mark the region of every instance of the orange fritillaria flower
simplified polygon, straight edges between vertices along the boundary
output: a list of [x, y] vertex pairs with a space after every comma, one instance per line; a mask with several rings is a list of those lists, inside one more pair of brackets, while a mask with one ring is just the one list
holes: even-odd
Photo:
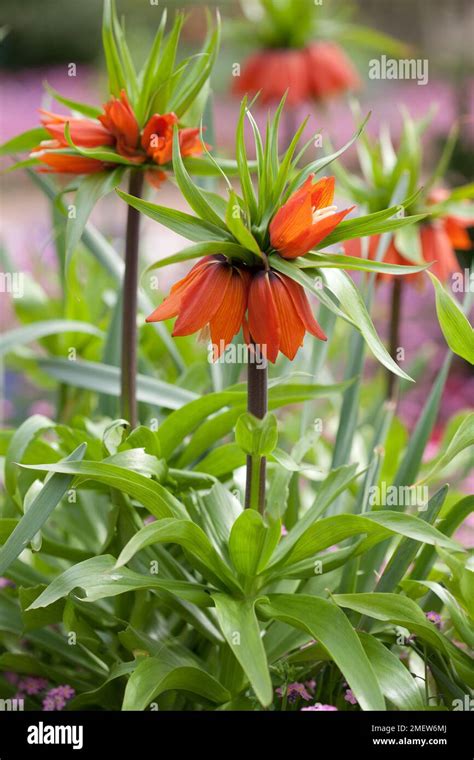
[[[174, 125], [178, 123], [178, 117], [173, 113], [168, 113], [163, 115], [155, 114], [151, 117], [144, 128], [141, 140], [142, 147], [146, 152], [157, 164], [161, 165], [172, 161], [173, 133]], [[189, 128], [179, 130], [178, 135], [181, 155], [185, 157], [192, 155], [200, 155], [203, 151], [203, 145], [199, 135], [199, 129]]]
[[[178, 316], [172, 336], [185, 336], [208, 327], [214, 348], [214, 360], [218, 357], [242, 327], [246, 343], [256, 342], [262, 354], [275, 363], [279, 351], [292, 361], [307, 331], [322, 341], [326, 336], [314, 318], [304, 288], [290, 278], [271, 269], [271, 257], [264, 254], [261, 262], [250, 267], [241, 262], [231, 262], [222, 255], [207, 256], [194, 265], [188, 274], [172, 287], [170, 294], [145, 321], [152, 322]], [[338, 212], [332, 204], [334, 196], [334, 177], [324, 178], [313, 184], [314, 175], [310, 175], [304, 183], [275, 214], [269, 226], [271, 250], [288, 259], [303, 255], [325, 238], [351, 209]]]
[[[422, 255], [424, 262], [433, 264], [429, 269], [441, 282], [446, 282], [453, 273], [460, 271], [460, 266], [454, 250], [471, 250], [472, 244], [466, 229], [473, 224], [469, 219], [456, 215], [448, 215], [427, 222], [420, 225], [419, 231]], [[401, 265], [410, 265], [414, 263], [405, 257], [397, 249], [393, 237], [382, 260], [386, 263]], [[344, 247], [346, 255], [361, 256], [361, 243], [359, 239], [344, 241]], [[428, 204], [438, 203], [446, 199], [450, 193], [443, 189], [439, 189], [432, 192], [428, 198]], [[374, 260], [376, 256], [380, 235], [370, 237], [368, 249], [368, 258]], [[424, 284], [425, 280], [423, 272], [407, 275], [406, 279], [419, 285]], [[396, 276], [389, 273], [377, 274], [377, 279], [381, 281], [390, 281]]]
[[279, 101], [287, 91], [287, 104], [296, 105], [309, 100], [311, 96], [309, 72], [304, 50], [278, 49], [259, 51], [250, 56], [245, 63], [239, 77], [235, 78], [233, 86], [234, 93], [239, 95], [260, 93], [260, 100], [262, 104]]
[[350, 207], [338, 212], [337, 207], [333, 205], [335, 182], [335, 177], [325, 177], [313, 184], [314, 174], [310, 174], [304, 183], [277, 212], [270, 223], [270, 241], [272, 246], [283, 258], [292, 259], [305, 254], [327, 237], [342, 220], [355, 206]]
[[259, 93], [262, 104], [279, 101], [287, 91], [287, 104], [297, 105], [312, 99], [320, 100], [360, 88], [360, 79], [352, 63], [337, 44], [328, 42], [315, 42], [305, 48], [297, 49], [268, 49], [259, 51], [251, 55], [245, 63], [239, 77], [234, 79], [233, 90], [238, 95]]
[[142, 153], [138, 153], [140, 131], [138, 123], [125, 91], [122, 89], [119, 98], [113, 97], [103, 106], [105, 113], [98, 117], [103, 126], [114, 136], [116, 143], [115, 147], [119, 154], [135, 162], [140, 163], [146, 160]]
[[[142, 134], [124, 89], [118, 98], [113, 97], [104, 106], [104, 114], [98, 117], [98, 121], [87, 118], [78, 118], [59, 115], [45, 110], [40, 110], [42, 124], [54, 140], [44, 142], [30, 155], [50, 167], [39, 171], [52, 171], [62, 173], [83, 174], [100, 171], [113, 164], [86, 157], [54, 153], [59, 149], [70, 147], [64, 133], [66, 122], [69, 126], [72, 142], [79, 147], [90, 148], [102, 146], [113, 146], [118, 153], [134, 163], [141, 164], [149, 159], [160, 166], [172, 161], [173, 129], [179, 118], [173, 113], [152, 115], [145, 126]], [[200, 129], [182, 128], [178, 134], [181, 156], [201, 155], [204, 147], [200, 137]], [[166, 178], [166, 174], [162, 171], [151, 169], [145, 173], [150, 184], [158, 188]]]
[[307, 298], [302, 287], [284, 275], [268, 270], [247, 267], [228, 262], [222, 255], [206, 256], [194, 266], [187, 275], [172, 287], [170, 294], [156, 310], [147, 318], [146, 322], [155, 322], [178, 316], [172, 336], [184, 336], [208, 328], [214, 349], [215, 361], [242, 327], [247, 342], [255, 341], [260, 347], [261, 353], [274, 363], [279, 351], [292, 360], [302, 343], [307, 330], [323, 341], [326, 337], [314, 318]]

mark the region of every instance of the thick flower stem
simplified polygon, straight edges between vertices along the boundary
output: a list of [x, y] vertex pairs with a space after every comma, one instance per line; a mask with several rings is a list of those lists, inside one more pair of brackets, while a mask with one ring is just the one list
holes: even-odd
[[[267, 412], [267, 362], [253, 344], [249, 350], [248, 377], [248, 399], [247, 408], [249, 413], [262, 420]], [[265, 505], [265, 492], [266, 458], [247, 456], [247, 471], [245, 501], [245, 507], [256, 509], [263, 513]]]
[[[402, 298], [402, 277], [395, 277], [393, 281], [392, 291], [390, 323], [389, 342], [389, 351], [392, 358], [396, 360], [397, 351], [399, 347], [400, 331], [400, 322]], [[397, 393], [398, 385], [398, 377], [388, 370], [387, 379], [387, 398], [392, 400]]]
[[[122, 327], [121, 366], [121, 416], [128, 420], [132, 428], [136, 427], [138, 421], [137, 414], [136, 384], [137, 366], [137, 310], [138, 288], [138, 262], [140, 213], [133, 207], [129, 205], [127, 219], [125, 257], [125, 266], [123, 288]], [[129, 193], [137, 198], [141, 196], [143, 181], [143, 171], [132, 170], [130, 175], [129, 188]]]

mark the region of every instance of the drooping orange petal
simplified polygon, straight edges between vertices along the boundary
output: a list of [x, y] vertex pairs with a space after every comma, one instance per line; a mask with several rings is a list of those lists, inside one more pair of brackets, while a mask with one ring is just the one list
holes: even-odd
[[280, 341], [280, 328], [277, 311], [273, 295], [268, 272], [259, 272], [252, 277], [249, 291], [248, 306], [248, 325], [251, 338], [259, 347], [261, 355], [275, 363], [278, 354]]
[[103, 126], [115, 137], [117, 150], [120, 154], [130, 158], [134, 155], [138, 146], [139, 134], [139, 126], [125, 90], [122, 90], [119, 98], [113, 97], [104, 105], [104, 113], [98, 117]]
[[64, 134], [65, 124], [68, 122], [72, 141], [81, 147], [96, 147], [104, 145], [112, 145], [114, 142], [114, 136], [100, 123], [91, 119], [68, 117], [50, 112], [43, 109], [39, 109], [41, 116], [41, 122], [50, 135], [59, 142], [62, 146], [67, 147], [68, 144]]
[[188, 335], [195, 332], [211, 322], [223, 300], [232, 274], [232, 269], [229, 265], [219, 262], [212, 262], [202, 270], [200, 275], [186, 290], [182, 298], [179, 316], [175, 324], [173, 336], [179, 336]]
[[231, 342], [233, 337], [239, 332], [247, 306], [248, 292], [248, 288], [250, 277], [247, 272], [233, 268], [232, 275], [223, 299], [213, 318], [210, 321], [210, 330], [214, 360], [218, 358], [227, 345]]
[[457, 259], [450, 239], [442, 224], [437, 223], [424, 225], [420, 231], [423, 256], [427, 262], [432, 262], [431, 271], [444, 283], [451, 274], [460, 270], [459, 263]]
[[303, 288], [299, 284], [287, 277], [280, 275], [284, 285], [291, 297], [299, 317], [304, 325], [305, 329], [316, 337], [321, 340], [326, 341], [327, 337], [322, 329], [314, 317], [309, 303]]
[[280, 340], [279, 349], [288, 359], [293, 360], [300, 346], [302, 345], [305, 333], [305, 328], [289, 292], [277, 273], [270, 273], [270, 281], [280, 327]]
[[45, 164], [51, 168], [47, 169], [38, 168], [38, 171], [49, 171], [57, 173], [80, 174], [88, 174], [102, 171], [106, 165], [104, 162], [77, 155], [72, 155], [45, 150], [41, 150], [31, 153], [31, 157], [37, 158], [40, 162]]
[[203, 154], [203, 144], [200, 135], [200, 130], [196, 128], [184, 128], [179, 131], [178, 137], [179, 137], [180, 152], [183, 157]]
[[471, 250], [472, 245], [470, 237], [465, 228], [468, 224], [464, 225], [455, 218], [451, 217], [446, 217], [444, 220], [444, 228], [454, 248], [460, 250]]
[[183, 296], [187, 288], [194, 282], [196, 278], [202, 274], [202, 269], [209, 264], [209, 262], [215, 260], [211, 255], [198, 261], [190, 271], [181, 279], [174, 284], [171, 288], [169, 296], [165, 298], [161, 305], [156, 308], [151, 315], [146, 318], [146, 322], [153, 322], [165, 320], [175, 316], [179, 313], [180, 308]]

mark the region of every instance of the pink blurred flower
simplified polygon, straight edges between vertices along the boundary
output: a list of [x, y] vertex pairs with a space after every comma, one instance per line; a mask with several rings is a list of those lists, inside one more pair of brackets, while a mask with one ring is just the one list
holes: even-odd
[[346, 701], [352, 705], [353, 705], [357, 704], [357, 700], [354, 695], [351, 689], [347, 689], [344, 696], [345, 701]]
[[75, 691], [70, 685], [61, 685], [52, 689], [48, 692], [43, 700], [43, 711], [58, 711], [63, 710], [67, 703], [75, 695]]
[[299, 698], [309, 701], [311, 697], [304, 684], [295, 682], [290, 684], [286, 687], [280, 687], [276, 689], [276, 693], [282, 698], [286, 695], [289, 702], [295, 702]]
[[301, 708], [301, 711], [338, 711], [337, 707], [329, 704], [315, 703], [314, 705]]

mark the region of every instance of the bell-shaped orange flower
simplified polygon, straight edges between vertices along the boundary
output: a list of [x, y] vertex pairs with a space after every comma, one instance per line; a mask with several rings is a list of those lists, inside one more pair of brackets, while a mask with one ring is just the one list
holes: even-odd
[[176, 283], [171, 289], [170, 296], [147, 318], [146, 322], [154, 322], [178, 316], [173, 332], [173, 336], [185, 336], [208, 327], [214, 348], [214, 356], [216, 360], [241, 327], [246, 309], [249, 277], [248, 271], [229, 264], [223, 256], [207, 256], [198, 262], [185, 277]]
[[303, 341], [306, 330], [322, 340], [326, 340], [326, 336], [314, 318], [307, 298], [301, 286], [280, 273], [231, 264], [222, 256], [207, 256], [198, 262], [187, 275], [172, 287], [169, 297], [147, 318], [147, 322], [159, 321], [178, 316], [172, 336], [184, 336], [208, 328], [213, 346], [214, 358], [216, 360], [242, 327], [247, 343], [253, 342], [257, 344], [261, 355], [275, 363], [279, 351], [292, 360]]
[[259, 99], [262, 104], [280, 101], [287, 92], [287, 104], [298, 105], [311, 100], [323, 100], [360, 87], [360, 79], [353, 65], [342, 49], [337, 44], [328, 42], [318, 42], [301, 49], [264, 49], [253, 54], [245, 61], [240, 75], [234, 79], [233, 91], [239, 95], [260, 93]]
[[270, 241], [272, 246], [283, 258], [292, 259], [305, 254], [317, 245], [329, 235], [348, 213], [353, 210], [353, 206], [338, 212], [337, 207], [333, 205], [335, 181], [334, 177], [325, 177], [313, 184], [314, 174], [311, 174], [304, 183], [277, 212], [270, 223]]
[[275, 362], [280, 350], [291, 361], [303, 343], [306, 330], [322, 341], [328, 340], [312, 313], [306, 295], [302, 287], [291, 279], [275, 271], [259, 271], [251, 278], [248, 300], [248, 326], [245, 331], [247, 342], [254, 341], [259, 347], [261, 355], [266, 356], [271, 362]]
[[61, 115], [40, 109], [41, 117], [41, 122], [50, 135], [58, 142], [61, 147], [69, 147], [64, 133], [66, 122], [69, 126], [72, 142], [80, 147], [87, 147], [89, 148], [115, 144], [115, 137], [100, 122], [85, 118], [74, 118]]
[[138, 123], [125, 91], [126, 90], [122, 90], [119, 98], [113, 97], [104, 105], [104, 114], [98, 117], [103, 126], [114, 136], [116, 143], [116, 149], [119, 154], [133, 161], [142, 162], [146, 159], [142, 154], [138, 153], [140, 131]]
[[310, 76], [307, 59], [304, 50], [278, 49], [259, 51], [250, 56], [245, 63], [239, 76], [234, 79], [233, 92], [239, 95], [260, 93], [259, 100], [262, 104], [277, 102], [287, 93], [287, 104], [292, 105], [298, 105], [311, 99]]

